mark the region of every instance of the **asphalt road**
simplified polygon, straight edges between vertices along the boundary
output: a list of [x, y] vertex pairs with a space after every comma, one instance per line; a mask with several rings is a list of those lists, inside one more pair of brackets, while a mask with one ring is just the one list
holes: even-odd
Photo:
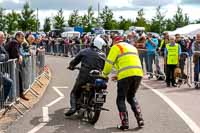
[[[109, 81], [108, 88], [109, 93], [107, 97], [107, 101], [103, 107], [107, 108], [111, 110], [108, 112], [103, 111], [100, 116], [99, 121], [93, 126], [85, 122], [80, 120], [75, 116], [69, 118], [65, 118], [64, 113], [69, 105], [69, 96], [70, 92], [75, 80], [78, 71], [70, 71], [66, 69], [66, 66], [70, 60], [70, 58], [59, 57], [51, 56], [46, 56], [46, 62], [50, 67], [52, 71], [52, 80], [47, 89], [42, 99], [28, 112], [25, 115], [12, 125], [11, 125], [7, 131], [7, 133], [34, 133], [33, 129], [37, 129], [37, 133], [78, 133], [80, 132], [85, 133], [89, 132], [94, 133], [102, 133], [121, 132], [120, 130], [116, 129], [116, 125], [120, 123], [116, 105], [116, 83]], [[139, 130], [136, 128], [137, 126], [133, 113], [130, 109], [130, 107], [127, 103], [129, 114], [129, 118], [130, 130], [126, 132], [151, 133], [193, 133], [189, 127], [161, 98], [145, 87], [141, 86], [137, 94], [137, 97], [141, 105], [142, 110], [145, 122], [145, 127]], [[58, 90], [65, 95], [54, 104], [48, 108], [49, 116], [49, 121], [43, 124], [43, 107], [61, 96], [55, 91], [54, 87], [59, 87]]]

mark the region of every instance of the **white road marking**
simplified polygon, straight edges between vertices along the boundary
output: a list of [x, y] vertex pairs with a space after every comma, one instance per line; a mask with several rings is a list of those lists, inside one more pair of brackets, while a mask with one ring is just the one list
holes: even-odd
[[144, 83], [142, 83], [142, 85], [151, 90], [160, 97], [174, 110], [185, 122], [190, 128], [193, 132], [194, 133], [200, 133], [200, 129], [196, 123], [188, 116], [171, 100], [166, 96], [158, 91], [149, 86]]
[[43, 122], [49, 122], [48, 107], [44, 107], [42, 108], [43, 112]]
[[60, 100], [64, 98], [65, 97], [60, 97], [56, 99], [47, 105], [45, 106], [48, 107], [49, 107], [60, 101]]
[[48, 123], [41, 123], [28, 132], [29, 133], [36, 133], [38, 131]]
[[[63, 88], [61, 87], [53, 87], [54, 90], [58, 93], [60, 97], [64, 97], [63, 93], [62, 93], [57, 89], [59, 88]], [[67, 88], [69, 87], [64, 87]]]
[[68, 89], [70, 87], [64, 86], [55, 86], [51, 88], [61, 88]]
[[64, 94], [60, 91], [59, 92], [58, 88], [69, 88], [67, 87], [63, 87], [59, 86], [61, 87], [55, 87], [55, 86], [51, 88], [55, 89], [53, 90], [56, 91], [59, 96], [58, 98], [53, 101], [42, 108], [43, 112], [43, 123], [41, 123], [28, 132], [29, 133], [35, 133], [41, 129], [43, 127], [49, 122], [49, 115], [48, 108], [52, 106], [58, 102], [62, 99], [64, 98]]

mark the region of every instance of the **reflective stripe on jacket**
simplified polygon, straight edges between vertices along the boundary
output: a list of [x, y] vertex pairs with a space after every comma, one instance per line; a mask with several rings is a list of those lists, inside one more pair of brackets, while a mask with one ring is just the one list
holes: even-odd
[[111, 72], [113, 65], [117, 71], [118, 80], [128, 77], [133, 76], [143, 76], [143, 71], [141, 65], [140, 59], [139, 58], [137, 49], [133, 46], [129, 44], [124, 42], [120, 42], [119, 44], [115, 44], [110, 50], [109, 54], [105, 63], [105, 65], [103, 71], [104, 74], [107, 75]]

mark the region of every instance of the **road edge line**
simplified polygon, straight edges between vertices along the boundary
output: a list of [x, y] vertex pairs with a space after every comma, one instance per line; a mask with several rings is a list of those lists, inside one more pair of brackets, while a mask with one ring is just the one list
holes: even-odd
[[196, 123], [187, 115], [179, 108], [181, 107], [179, 107], [170, 99], [165, 95], [158, 91], [154, 89], [150, 86], [144, 83], [142, 83], [143, 86], [147, 88], [148, 88], [162, 99], [179, 115], [179, 117], [181, 117], [184, 122], [188, 125], [193, 132], [194, 133], [200, 133], [200, 129]]

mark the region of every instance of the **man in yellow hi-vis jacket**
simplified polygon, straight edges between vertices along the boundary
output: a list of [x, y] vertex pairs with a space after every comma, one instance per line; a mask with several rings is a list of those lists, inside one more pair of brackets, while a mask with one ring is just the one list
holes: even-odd
[[140, 84], [143, 76], [143, 72], [137, 49], [133, 46], [132, 45], [122, 41], [124, 39], [119, 36], [118, 36], [113, 39], [113, 45], [111, 48], [104, 67], [103, 72], [104, 76], [108, 76], [112, 69], [113, 65], [117, 71], [117, 76], [112, 79], [117, 79], [117, 89], [118, 87], [117, 94], [117, 106], [119, 111], [119, 115], [121, 120], [121, 125], [117, 127], [123, 130], [125, 130], [129, 128], [128, 118], [128, 114], [125, 103], [125, 101], [126, 97], [129, 104], [130, 104], [133, 111], [137, 120], [138, 125], [139, 127], [143, 127], [144, 126], [144, 122], [139, 105], [135, 97], [135, 95]]
[[166, 67], [166, 79], [167, 87], [170, 87], [170, 84], [171, 82], [173, 87], [177, 87], [174, 76], [174, 72], [176, 67], [178, 66], [179, 62], [179, 57], [181, 53], [181, 49], [179, 44], [175, 42], [175, 36], [170, 36], [170, 43], [166, 45], [165, 53], [165, 57], [167, 62], [165, 63], [167, 64]]

